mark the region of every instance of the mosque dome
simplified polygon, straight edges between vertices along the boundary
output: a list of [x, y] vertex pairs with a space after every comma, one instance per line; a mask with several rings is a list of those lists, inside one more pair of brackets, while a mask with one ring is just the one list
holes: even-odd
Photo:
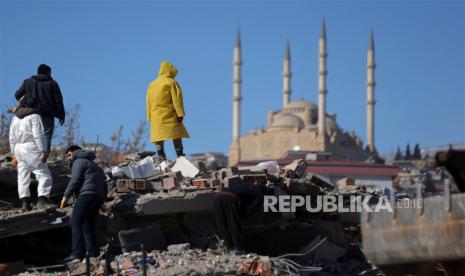
[[307, 109], [305, 108], [313, 109], [317, 109], [317, 106], [311, 102], [303, 99], [298, 100], [294, 101], [293, 101], [288, 104], [283, 108], [286, 109]]
[[269, 130], [273, 130], [292, 129], [296, 129], [294, 128], [302, 129], [305, 125], [302, 119], [301, 120], [298, 116], [288, 113], [284, 113], [277, 115], [274, 119], [272, 124], [270, 125]]

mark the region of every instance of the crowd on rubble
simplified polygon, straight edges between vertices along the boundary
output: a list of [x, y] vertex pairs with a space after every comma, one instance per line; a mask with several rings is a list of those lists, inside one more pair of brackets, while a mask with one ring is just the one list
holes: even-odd
[[[37, 74], [25, 79], [15, 94], [18, 105], [8, 111], [14, 115], [9, 128], [9, 143], [12, 156], [12, 163], [16, 166], [18, 196], [22, 203], [22, 211], [28, 211], [32, 209], [31, 195], [29, 187], [31, 183], [31, 174], [33, 173], [38, 183], [37, 191], [38, 195], [37, 208], [45, 210], [56, 209], [57, 206], [50, 202], [50, 194], [53, 183], [52, 175], [47, 163], [51, 150], [51, 144], [55, 126], [55, 117], [62, 126], [65, 121], [65, 112], [61, 90], [58, 84], [52, 77], [52, 68], [45, 64], [40, 64], [37, 69]], [[98, 212], [107, 198], [107, 186], [103, 171], [95, 162], [95, 153], [83, 151], [79, 146], [71, 145], [65, 151], [67, 161], [71, 163], [71, 176], [60, 204], [60, 209], [64, 208], [71, 196], [75, 197], [70, 223], [72, 232], [72, 254], [64, 261], [84, 258], [85, 253], [93, 257], [97, 254], [95, 246], [95, 223]], [[150, 141], [156, 145], [159, 160], [167, 159], [164, 150], [164, 140], [173, 140], [178, 157], [184, 155], [182, 142], [181, 138], [188, 138], [189, 136], [182, 122], [185, 115], [182, 91], [175, 78], [178, 72], [176, 68], [167, 61], [163, 61], [160, 66], [158, 77], [149, 84], [146, 95], [146, 117], [151, 125]]]

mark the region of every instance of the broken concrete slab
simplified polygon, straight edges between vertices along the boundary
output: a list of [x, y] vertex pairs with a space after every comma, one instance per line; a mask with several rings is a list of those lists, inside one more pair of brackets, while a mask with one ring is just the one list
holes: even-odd
[[[197, 191], [188, 193], [176, 192], [178, 197], [164, 195], [164, 197], [159, 197], [156, 195], [152, 195], [148, 194], [144, 196], [139, 197], [135, 206], [134, 207], [137, 215], [145, 216], [146, 215], [152, 215], [176, 213], [184, 212], [207, 211], [213, 210], [213, 205], [216, 194], [217, 193], [205, 191]], [[167, 193], [159, 193], [160, 196]], [[187, 193], [190, 197], [185, 197]]]
[[177, 244], [169, 245], [167, 248], [168, 253], [175, 254], [181, 254], [186, 251], [190, 248], [190, 243], [183, 243], [181, 244]]
[[199, 173], [199, 169], [194, 166], [188, 159], [183, 156], [181, 156], [175, 160], [175, 162], [171, 168], [171, 171], [176, 172], [181, 172], [184, 177], [188, 177], [192, 178], [196, 176]]
[[69, 207], [64, 210], [51, 210], [33, 211], [25, 213], [22, 213], [15, 210], [11, 211], [5, 211], [0, 214], [0, 238], [4, 238], [12, 236], [22, 235], [61, 227], [67, 227], [69, 219]]
[[345, 178], [338, 180], [336, 183], [337, 190], [342, 191], [354, 191], [358, 189], [358, 188], [355, 183], [355, 178], [353, 177], [345, 177]]
[[317, 185], [323, 188], [328, 188], [333, 189], [335, 186], [335, 184], [330, 181], [330, 179], [322, 175], [309, 173], [308, 175], [307, 173], [306, 179], [307, 179], [312, 183]]
[[284, 174], [286, 177], [291, 178], [300, 178], [304, 176], [305, 176], [305, 172], [307, 167], [307, 164], [305, 160], [301, 159], [297, 159], [292, 162], [292, 163], [287, 165], [283, 168]]
[[279, 174], [280, 172], [280, 167], [277, 161], [265, 161], [267, 162], [262, 162], [258, 163], [255, 167], [251, 168], [252, 171], [262, 170], [266, 170], [267, 173], [272, 174]]
[[147, 178], [153, 175], [157, 171], [157, 167], [155, 166], [153, 158], [150, 156], [148, 156], [143, 159], [139, 160], [136, 164], [132, 165], [129, 165], [125, 167], [122, 167], [123, 170], [125, 175], [133, 179], [140, 178]]

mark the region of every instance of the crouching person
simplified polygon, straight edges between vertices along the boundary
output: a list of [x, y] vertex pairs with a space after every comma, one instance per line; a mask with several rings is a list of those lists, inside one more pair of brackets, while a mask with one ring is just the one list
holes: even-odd
[[228, 249], [240, 252], [244, 250], [244, 245], [242, 237], [242, 221], [260, 209], [266, 189], [265, 185], [256, 185], [246, 182], [240, 182], [230, 187], [225, 191], [218, 194], [215, 199], [214, 204], [214, 213], [217, 226], [217, 230], [220, 237], [225, 243]]
[[60, 208], [64, 207], [70, 197], [74, 194], [76, 199], [74, 205], [70, 221], [72, 233], [72, 254], [64, 261], [71, 261], [77, 259], [83, 259], [87, 252], [91, 258], [97, 256], [95, 225], [96, 219], [99, 211], [106, 199], [107, 195], [107, 187], [103, 170], [93, 161], [95, 158], [95, 153], [82, 150], [79, 146], [71, 146], [66, 151], [66, 160], [72, 162], [71, 177], [61, 202]]
[[22, 107], [15, 108], [13, 112], [15, 115], [11, 123], [9, 137], [11, 151], [17, 160], [18, 182], [18, 191], [19, 197], [22, 202], [22, 207], [23, 211], [27, 211], [31, 209], [30, 200], [30, 193], [29, 186], [31, 182], [31, 173], [34, 173], [38, 182], [38, 198], [37, 209], [44, 209], [55, 208], [56, 206], [48, 202], [53, 181], [46, 161], [48, 156], [46, 139], [41, 118], [38, 112], [38, 101], [32, 97], [25, 99]]

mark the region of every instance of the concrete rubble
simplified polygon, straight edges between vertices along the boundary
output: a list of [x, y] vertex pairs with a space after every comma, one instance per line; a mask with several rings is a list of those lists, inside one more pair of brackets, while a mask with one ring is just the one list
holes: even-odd
[[[163, 275], [308, 275], [315, 273], [319, 275], [348, 274], [378, 275], [378, 271], [365, 258], [361, 250], [359, 221], [344, 222], [338, 213], [328, 214], [299, 212], [288, 214], [258, 212], [244, 222], [243, 231], [247, 253], [228, 252], [214, 232], [215, 225], [212, 213], [213, 201], [217, 192], [243, 181], [266, 186], [271, 193], [308, 195], [356, 193], [363, 194], [359, 189], [336, 189], [342, 185], [336, 185], [323, 176], [312, 174], [305, 175], [306, 161], [298, 160], [281, 169], [276, 162], [265, 162], [253, 167], [242, 168], [232, 167], [209, 171], [201, 161], [191, 162], [183, 156], [174, 161], [159, 162], [150, 152], [128, 155], [125, 161], [110, 168], [105, 167], [109, 189], [108, 199], [97, 223], [98, 238], [103, 254], [91, 265], [92, 275], [103, 275], [107, 273], [130, 275]], [[0, 206], [0, 246], [7, 237], [17, 238], [19, 243], [48, 231], [69, 237], [66, 231], [71, 209], [27, 212], [23, 214], [10, 203], [1, 201]], [[43, 268], [31, 256], [25, 268], [28, 273], [59, 271], [68, 271], [75, 275], [86, 272], [85, 263], [72, 266], [54, 267], [50, 262]], [[64, 173], [70, 170], [62, 162], [57, 168], [61, 179], [66, 179]], [[22, 261], [2, 254], [12, 251], [1, 251], [0, 262]], [[58, 199], [63, 191], [63, 187], [54, 190], [54, 197]], [[41, 227], [26, 227], [34, 222], [33, 217]], [[2, 167], [7, 167], [8, 159], [4, 157]], [[4, 231], [16, 224], [15, 231]], [[140, 251], [140, 244], [144, 245], [144, 251]], [[348, 179], [345, 185], [352, 186]], [[109, 260], [110, 266], [104, 265]]]

